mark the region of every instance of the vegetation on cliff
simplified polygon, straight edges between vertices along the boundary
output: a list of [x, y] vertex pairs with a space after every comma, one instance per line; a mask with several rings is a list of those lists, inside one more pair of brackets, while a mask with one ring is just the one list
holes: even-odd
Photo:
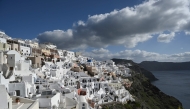
[[[126, 88], [134, 97], [136, 101], [134, 102], [129, 102], [125, 104], [120, 104], [122, 103], [116, 104], [118, 103], [113, 103], [108, 105], [104, 105], [103, 108], [104, 109], [182, 109], [182, 104], [180, 101], [173, 97], [165, 94], [161, 91], [155, 86], [151, 84], [150, 80], [146, 77], [144, 75], [141, 68], [136, 64], [130, 60], [122, 60], [121, 63], [117, 60], [119, 59], [113, 59], [113, 61], [116, 60], [119, 62], [114, 61], [117, 63], [127, 64], [122, 62], [131, 62], [129, 63], [133, 66], [128, 67], [133, 71], [131, 72], [132, 76], [127, 78], [132, 81], [134, 82], [130, 88]], [[120, 58], [119, 60], [121, 60]]]

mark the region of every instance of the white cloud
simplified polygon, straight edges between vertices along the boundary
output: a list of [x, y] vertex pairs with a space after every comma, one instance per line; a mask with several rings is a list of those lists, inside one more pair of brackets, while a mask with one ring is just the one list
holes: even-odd
[[168, 43], [171, 42], [171, 39], [172, 41], [175, 36], [175, 34], [176, 33], [172, 32], [169, 34], [161, 34], [157, 37], [157, 41], [160, 42]]
[[[111, 53], [109, 52], [102, 54], [97, 55], [97, 54], [93, 52], [93, 49], [92, 52], [84, 52], [84, 55], [89, 57], [93, 57], [94, 59], [101, 60], [106, 60], [114, 58], [126, 59], [130, 59], [136, 62], [147, 61], [152, 61], [169, 62], [181, 62], [190, 61], [190, 52], [186, 52], [182, 53], [167, 55], [168, 54], [161, 54], [153, 52], [149, 52], [141, 50], [129, 50], [121, 51], [117, 53]], [[96, 49], [95, 51], [97, 51]]]
[[[127, 7], [120, 10], [115, 10], [109, 13], [102, 14], [90, 16], [88, 17], [87, 21], [80, 21], [75, 25], [74, 25], [72, 29], [68, 29], [67, 31], [61, 30], [48, 31], [43, 33], [39, 34], [38, 39], [42, 42], [49, 42], [56, 43], [59, 48], [68, 49], [74, 49], [82, 47], [86, 47], [88, 46], [100, 48], [102, 47], [106, 47], [110, 45], [123, 45], [127, 47], [135, 47], [139, 42], [143, 42], [149, 40], [155, 34], [163, 33], [165, 31], [169, 31], [173, 33], [181, 31], [186, 31], [186, 32], [190, 31], [190, 23], [189, 0], [150, 0], [142, 3], [133, 7]], [[161, 35], [161, 41], [168, 42], [175, 36], [167, 36], [166, 39], [162, 40], [163, 35]]]
[[104, 54], [109, 52], [109, 50], [102, 48], [98, 49], [96, 49], [92, 50], [93, 53], [98, 54]]
[[34, 42], [39, 42], [39, 39], [35, 38], [31, 40]]
[[190, 35], [190, 31], [186, 31], [185, 33], [186, 35]]

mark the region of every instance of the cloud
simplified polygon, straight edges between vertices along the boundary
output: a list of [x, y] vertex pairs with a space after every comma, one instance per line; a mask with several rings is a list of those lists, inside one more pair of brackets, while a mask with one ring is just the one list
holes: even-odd
[[80, 42], [83, 42], [79, 39], [75, 39], [75, 37], [73, 35], [73, 30], [69, 29], [67, 31], [59, 30], [47, 31], [43, 33], [39, 34], [38, 38], [40, 42], [50, 42], [57, 45], [60, 48], [70, 49], [74, 48], [78, 49], [76, 48], [86, 48], [86, 45]]
[[128, 50], [122, 51], [115, 53], [108, 53], [108, 52], [103, 54], [97, 55], [97, 54], [93, 52], [93, 49], [92, 52], [84, 52], [83, 55], [89, 57], [91, 57], [97, 60], [106, 60], [114, 58], [126, 59], [130, 59], [136, 62], [148, 61], [152, 61], [169, 62], [181, 62], [190, 61], [190, 52], [186, 52], [182, 53], [167, 55], [168, 54], [161, 54], [153, 52], [149, 52], [141, 50]]
[[190, 35], [190, 31], [185, 31], [186, 36], [187, 35]]
[[39, 40], [40, 39], [35, 38], [31, 40], [34, 42], [37, 42], [38, 44]]
[[171, 42], [171, 39], [172, 41], [175, 36], [175, 34], [176, 33], [172, 32], [169, 34], [161, 34], [157, 37], [157, 41], [160, 42], [168, 43]]
[[96, 49], [92, 50], [93, 53], [98, 54], [102, 54], [109, 53], [109, 50], [102, 48], [98, 49]]
[[188, 32], [190, 29], [190, 25], [189, 27], [190, 22], [189, 1], [187, 0], [150, 0], [142, 3], [133, 7], [127, 7], [120, 10], [115, 10], [109, 13], [94, 15], [88, 17], [87, 21], [78, 20], [77, 24], [73, 24], [72, 28], [65, 31], [63, 30], [59, 30], [47, 31], [43, 33], [39, 34], [37, 38], [42, 42], [51, 42], [57, 44], [59, 48], [66, 49], [71, 49], [84, 48], [88, 46], [99, 48], [106, 47], [110, 45], [123, 45], [130, 48], [135, 47], [138, 43], [146, 41], [152, 38], [156, 33], [160, 36], [158, 41], [170, 42], [172, 38], [168, 36], [163, 40], [163, 34], [159, 34], [165, 31], [175, 32], [184, 31]]

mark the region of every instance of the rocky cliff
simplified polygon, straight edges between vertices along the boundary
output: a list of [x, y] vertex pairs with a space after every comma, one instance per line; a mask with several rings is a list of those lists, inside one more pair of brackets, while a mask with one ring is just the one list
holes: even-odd
[[150, 61], [144, 61], [142, 62], [138, 65], [150, 71], [169, 71], [184, 70], [190, 70], [190, 62], [176, 62], [178, 63], [170, 62], [164, 62]]
[[140, 72], [146, 76], [150, 81], [153, 81], [158, 80], [151, 72], [141, 67], [136, 63], [131, 60], [119, 59], [112, 59], [115, 63], [116, 64], [120, 64], [128, 66], [129, 63], [134, 66], [137, 66], [138, 70], [137, 68], [138, 72]]
[[[120, 63], [121, 64], [125, 64], [129, 63], [133, 66], [129, 66], [129, 67], [132, 71], [132, 76], [127, 78], [132, 81], [134, 82], [130, 88], [126, 88], [134, 97], [136, 101], [134, 102], [129, 102], [125, 104], [121, 104], [113, 103], [108, 105], [104, 105], [103, 108], [104, 109], [182, 109], [182, 104], [180, 101], [173, 97], [165, 94], [161, 91], [155, 86], [151, 84], [150, 80], [146, 77], [144, 75], [142, 70], [148, 71], [144, 69], [139, 67], [138, 64], [137, 64], [130, 60], [116, 59], [114, 59], [112, 60], [116, 62], [116, 64]], [[151, 73], [150, 71], [149, 73]]]

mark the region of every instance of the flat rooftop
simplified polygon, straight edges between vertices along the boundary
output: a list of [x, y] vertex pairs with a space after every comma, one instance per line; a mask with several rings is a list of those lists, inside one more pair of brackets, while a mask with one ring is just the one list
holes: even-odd
[[27, 109], [34, 103], [22, 103], [16, 104], [18, 103], [12, 103], [12, 109]]

